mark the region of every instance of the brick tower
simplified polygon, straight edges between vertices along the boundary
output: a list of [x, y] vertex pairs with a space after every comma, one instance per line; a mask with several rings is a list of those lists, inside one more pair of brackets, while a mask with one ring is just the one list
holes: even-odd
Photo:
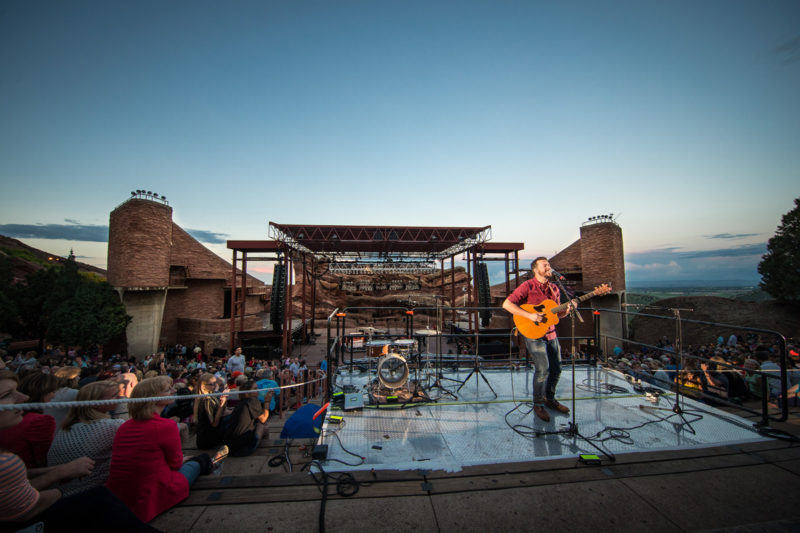
[[591, 217], [580, 227], [580, 240], [582, 283], [584, 290], [589, 291], [599, 284], [610, 283], [615, 292], [626, 290], [625, 283], [624, 256], [623, 249], [622, 230], [609, 216]]
[[[614, 291], [607, 295], [593, 298], [583, 305], [596, 309], [623, 310], [626, 289], [622, 229], [613, 219], [612, 215], [592, 216], [581, 225], [579, 239], [550, 259], [550, 263], [566, 277], [565, 285], [579, 293], [588, 293], [604, 283], [608, 283]], [[606, 313], [600, 323], [601, 334], [620, 338], [625, 336], [626, 323], [621, 314], [615, 313]], [[575, 325], [575, 336], [594, 336], [594, 320], [585, 320]], [[559, 336], [568, 337], [572, 332], [570, 321], [565, 321], [557, 325]], [[612, 343], [600, 348], [607, 350], [614, 347]]]
[[108, 255], [108, 281], [118, 292], [127, 312], [133, 319], [126, 331], [129, 353], [141, 358], [158, 350], [163, 314], [169, 285], [170, 265], [170, 254], [173, 233], [172, 208], [155, 195], [137, 194], [113, 210], [110, 215]]

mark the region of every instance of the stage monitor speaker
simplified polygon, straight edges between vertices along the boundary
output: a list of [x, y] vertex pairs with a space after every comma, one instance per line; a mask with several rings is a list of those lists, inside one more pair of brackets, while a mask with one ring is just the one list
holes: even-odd
[[[478, 307], [491, 307], [491, 302], [490, 285], [487, 263], [477, 263], [476, 275], [478, 298]], [[479, 312], [481, 327], [488, 327], [492, 314], [491, 310], [483, 310]]]

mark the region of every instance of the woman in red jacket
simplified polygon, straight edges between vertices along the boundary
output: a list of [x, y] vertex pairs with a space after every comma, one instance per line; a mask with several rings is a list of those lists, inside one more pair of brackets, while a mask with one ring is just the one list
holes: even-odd
[[[201, 473], [209, 474], [213, 463], [207, 453], [184, 461], [178, 425], [173, 420], [161, 418], [159, 414], [174, 399], [130, 403], [128, 408], [130, 417], [118, 430], [114, 439], [110, 469], [107, 487], [118, 497], [142, 520], [146, 522], [177, 504], [188, 496], [190, 486]], [[135, 387], [130, 399], [174, 396], [175, 392], [171, 379], [166, 375], [143, 380]], [[215, 459], [219, 460], [228, 452], [220, 449]]]

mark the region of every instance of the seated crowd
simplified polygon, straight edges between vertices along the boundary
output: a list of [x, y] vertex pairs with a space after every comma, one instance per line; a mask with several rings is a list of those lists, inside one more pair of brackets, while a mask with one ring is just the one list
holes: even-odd
[[[60, 402], [52, 407], [0, 410], [0, 531], [19, 531], [43, 522], [46, 531], [109, 531], [109, 524], [122, 531], [156, 531], [145, 523], [186, 498], [197, 476], [210, 473], [216, 464], [227, 456], [246, 456], [253, 453], [267, 434], [267, 420], [280, 406], [279, 371], [283, 382], [304, 383], [317, 374], [300, 361], [287, 359], [280, 361], [246, 360], [239, 348], [231, 357], [208, 359], [199, 352], [176, 348], [169, 358], [164, 352], [141, 361], [114, 356], [105, 361], [101, 355], [51, 350], [41, 357], [31, 351], [12, 358], [0, 352], [0, 405]], [[181, 450], [193, 432], [197, 449], [209, 452], [186, 458]], [[293, 406], [304, 400], [304, 387], [299, 387], [284, 401]], [[222, 393], [183, 401], [181, 395]], [[62, 405], [72, 402], [104, 402], [93, 405]], [[100, 503], [104, 511], [85, 513], [86, 508], [97, 509]], [[123, 398], [140, 399], [134, 402], [111, 401]]]
[[[727, 339], [721, 336], [705, 346], [685, 346], [682, 369], [680, 357], [675, 351], [673, 344], [665, 337], [659, 340], [653, 349], [642, 346], [638, 351], [625, 351], [616, 345], [607, 360], [608, 366], [642, 381], [670, 390], [679, 386], [682, 394], [714, 404], [716, 399], [737, 403], [762, 398], [765, 394], [769, 401], [779, 405], [782, 401], [780, 363], [781, 354], [779, 345], [765, 343], [757, 336], [751, 336], [746, 340], [732, 333]], [[787, 400], [796, 403], [800, 386], [800, 355], [796, 344], [789, 340], [787, 344]], [[766, 390], [763, 384], [762, 373], [768, 376]]]

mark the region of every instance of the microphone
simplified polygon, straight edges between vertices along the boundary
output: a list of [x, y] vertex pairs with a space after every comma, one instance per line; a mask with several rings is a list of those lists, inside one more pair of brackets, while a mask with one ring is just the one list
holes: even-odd
[[557, 280], [561, 281], [565, 281], [566, 278], [554, 269], [551, 268], [551, 277]]

